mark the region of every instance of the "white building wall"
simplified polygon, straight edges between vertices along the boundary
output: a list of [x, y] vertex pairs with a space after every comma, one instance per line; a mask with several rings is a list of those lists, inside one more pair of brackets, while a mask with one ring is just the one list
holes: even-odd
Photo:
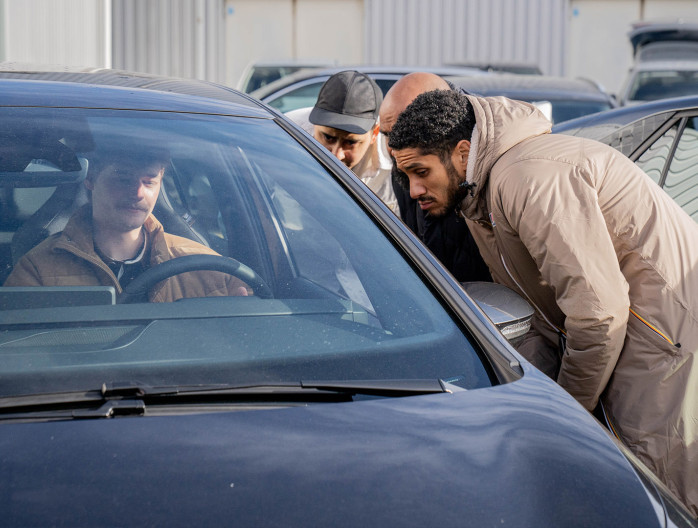
[[563, 75], [565, 71], [568, 0], [365, 0], [367, 31], [365, 56], [368, 63], [420, 66], [438, 66], [442, 64], [463, 61], [491, 61], [536, 63], [546, 74]]
[[349, 64], [356, 64], [363, 61], [364, 39], [364, 0], [226, 0], [226, 44], [227, 84], [236, 85], [245, 68], [252, 62], [301, 59]]
[[184, 77], [196, 77], [235, 85], [246, 65], [255, 60], [312, 59], [347, 65], [360, 63], [435, 66], [448, 62], [477, 60], [535, 62], [548, 74], [587, 77], [602, 83], [611, 93], [618, 90], [633, 59], [627, 37], [632, 23], [641, 20], [661, 21], [681, 19], [698, 23], [698, 0], [0, 0], [0, 60], [74, 66], [112, 67]]
[[3, 26], [0, 31], [2, 60], [17, 62], [28, 62], [44, 64], [57, 64], [71, 66], [108, 66], [108, 47], [107, 38], [109, 34], [107, 23], [110, 0], [3, 0]]

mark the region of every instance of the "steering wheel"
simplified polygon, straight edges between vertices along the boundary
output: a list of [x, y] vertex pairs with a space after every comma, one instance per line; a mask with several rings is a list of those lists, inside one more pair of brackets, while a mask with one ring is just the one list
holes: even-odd
[[193, 271], [217, 271], [237, 277], [253, 288], [256, 295], [262, 298], [272, 298], [272, 292], [266, 283], [254, 270], [232, 258], [216, 255], [198, 254], [175, 258], [161, 263], [147, 270], [139, 275], [125, 287], [117, 299], [117, 303], [131, 303], [141, 298], [156, 284], [170, 277], [183, 273]]

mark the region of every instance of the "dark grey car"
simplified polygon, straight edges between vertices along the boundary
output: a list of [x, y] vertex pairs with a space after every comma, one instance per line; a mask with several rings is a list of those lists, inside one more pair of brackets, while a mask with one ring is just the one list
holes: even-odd
[[516, 74], [497, 74], [484, 77], [448, 78], [454, 85], [468, 92], [483, 96], [502, 96], [537, 104], [554, 124], [583, 116], [611, 109], [617, 106], [615, 99], [597, 83], [588, 79], [576, 79], [538, 75]]

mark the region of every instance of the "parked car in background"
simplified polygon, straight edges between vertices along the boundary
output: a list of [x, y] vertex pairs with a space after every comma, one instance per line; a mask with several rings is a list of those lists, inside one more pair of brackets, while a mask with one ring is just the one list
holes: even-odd
[[356, 70], [365, 73], [375, 80], [384, 95], [392, 85], [405, 74], [416, 71], [427, 71], [448, 78], [458, 76], [480, 76], [489, 75], [488, 73], [476, 68], [461, 68], [457, 67], [445, 68], [394, 67], [388, 66], [346, 66], [329, 69], [297, 72], [252, 92], [251, 95], [272, 107], [284, 113], [297, 109], [314, 106], [321, 87], [330, 76], [338, 72], [346, 70]]
[[[33, 244], [62, 230], [71, 212], [86, 202], [82, 187], [99, 156], [129, 147], [133, 164], [157, 150], [170, 152], [155, 213], [167, 230], [209, 246], [222, 256], [187, 255], [149, 267], [124, 290], [112, 286], [0, 287], [0, 508], [4, 526], [355, 526], [578, 526], [689, 527], [697, 525], [666, 489], [566, 392], [520, 357], [470, 296], [385, 206], [346, 167], [285, 117], [242, 93], [210, 83], [104, 70], [90, 73], [36, 74], [7, 71], [0, 80], [1, 153], [0, 267], [6, 275]], [[171, 275], [212, 269], [240, 277], [251, 288], [250, 296], [184, 298], [172, 303], [145, 303], [130, 294], [147, 291]], [[493, 294], [488, 302], [514, 315], [516, 305]], [[510, 315], [520, 334], [527, 327]], [[482, 283], [470, 292], [496, 286]]]
[[698, 24], [678, 23], [649, 24], [643, 23], [635, 25], [629, 35], [633, 49], [634, 63], [619, 94], [620, 105], [626, 105], [666, 98], [693, 95], [698, 95]]
[[698, 96], [669, 99], [624, 107], [564, 123], [553, 128], [553, 132], [592, 138], [612, 146], [633, 160], [691, 216], [698, 222]]
[[236, 86], [238, 90], [248, 93], [253, 91], [286, 76], [301, 70], [327, 68], [332, 66], [332, 61], [310, 60], [288, 60], [284, 61], [258, 61], [250, 63], [243, 71]]
[[519, 74], [542, 75], [542, 72], [537, 64], [515, 62], [481, 61], [460, 61], [444, 63], [444, 67], [466, 67], [475, 68], [490, 72], [499, 73], [512, 73]]
[[617, 106], [613, 97], [604, 90], [598, 83], [585, 79], [576, 79], [538, 75], [514, 74], [496, 74], [488, 76], [477, 77], [449, 78], [452, 83], [470, 93], [486, 96], [505, 96], [509, 98], [535, 103], [546, 113], [554, 124], [582, 116], [611, 109]]

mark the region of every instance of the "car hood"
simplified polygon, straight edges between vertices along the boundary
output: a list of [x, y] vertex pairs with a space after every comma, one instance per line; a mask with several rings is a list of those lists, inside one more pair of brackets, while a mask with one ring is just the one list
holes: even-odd
[[530, 370], [520, 381], [496, 387], [446, 394], [254, 411], [1, 425], [0, 443], [0, 507], [5, 525], [40, 525], [93, 526], [116, 525], [357, 526], [658, 526], [657, 517], [635, 472], [595, 421], [564, 393]]

